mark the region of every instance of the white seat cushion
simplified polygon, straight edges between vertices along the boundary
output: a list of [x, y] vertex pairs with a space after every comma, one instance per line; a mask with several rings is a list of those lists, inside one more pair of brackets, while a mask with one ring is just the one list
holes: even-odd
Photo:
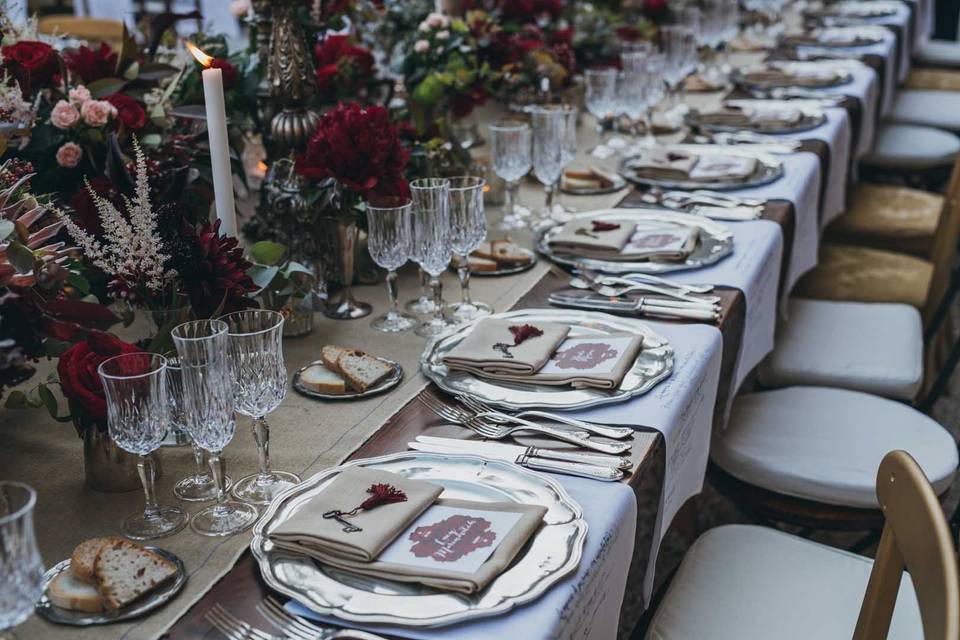
[[932, 127], [916, 125], [885, 123], [879, 127], [873, 150], [864, 159], [865, 163], [886, 168], [919, 170], [952, 165], [957, 154], [960, 150], [960, 140], [953, 133]]
[[[646, 640], [848, 640], [852, 637], [873, 563], [871, 559], [816, 543], [773, 529], [747, 525], [726, 525], [709, 530], [698, 539], [686, 554], [648, 629]], [[918, 640], [924, 635], [916, 596], [909, 575], [903, 574], [887, 640]]]
[[759, 380], [764, 386], [779, 387], [794, 385], [825, 386], [857, 390], [897, 399], [914, 400], [922, 381], [923, 371], [923, 329], [920, 312], [911, 306], [902, 304], [844, 302], [793, 298], [789, 302], [788, 320], [778, 327], [774, 350], [759, 368]]
[[746, 483], [778, 493], [832, 505], [877, 509], [875, 478], [881, 459], [892, 450], [904, 450], [914, 457], [939, 495], [949, 489], [958, 465], [957, 446], [952, 436], [939, 424], [924, 414], [902, 403], [859, 392], [821, 387], [789, 387], [784, 389], [743, 395], [736, 399], [727, 428], [714, 434], [710, 457], [724, 471]]
[[960, 92], [939, 90], [904, 89], [897, 92], [890, 116], [890, 120], [904, 123], [931, 126], [956, 132], [960, 130]]
[[920, 62], [924, 64], [945, 67], [960, 67], [960, 42], [948, 40], [934, 40], [920, 41], [914, 53], [914, 57]]

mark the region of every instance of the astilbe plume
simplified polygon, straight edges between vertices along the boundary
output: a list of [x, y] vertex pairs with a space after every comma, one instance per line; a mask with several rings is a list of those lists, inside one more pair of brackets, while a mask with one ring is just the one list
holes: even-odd
[[64, 223], [68, 232], [90, 261], [112, 278], [110, 288], [119, 296], [134, 304], [143, 303], [162, 292], [177, 274], [164, 267], [169, 258], [163, 251], [163, 244], [158, 232], [157, 218], [151, 204], [146, 159], [135, 137], [133, 141], [136, 160], [136, 180], [133, 200], [123, 195], [126, 216], [109, 200], [101, 196], [87, 183], [87, 190], [96, 207], [102, 228], [102, 238], [98, 239], [86, 231], [64, 212], [57, 210], [57, 214]]

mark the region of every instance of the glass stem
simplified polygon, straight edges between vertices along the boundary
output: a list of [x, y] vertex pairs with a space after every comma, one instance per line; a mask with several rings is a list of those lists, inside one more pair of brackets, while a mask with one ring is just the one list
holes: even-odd
[[194, 459], [197, 471], [197, 475], [204, 475], [205, 471], [204, 456], [204, 450], [195, 443], [193, 443], [192, 447]]
[[429, 294], [429, 290], [430, 276], [422, 268], [419, 270], [421, 289], [421, 298], [426, 299]]
[[266, 481], [270, 475], [269, 448], [269, 429], [264, 417], [261, 416], [253, 419], [252, 430], [257, 447], [259, 463], [259, 478]]
[[138, 461], [138, 471], [143, 487], [145, 498], [145, 504], [144, 517], [148, 520], [159, 516], [159, 507], [156, 500], [155, 483], [155, 469], [153, 457], [149, 455], [141, 455]]
[[504, 206], [505, 217], [512, 218], [514, 214], [515, 201], [517, 188], [519, 187], [519, 181], [510, 181], [506, 183]]
[[559, 181], [559, 180], [545, 187], [546, 194], [545, 201], [545, 207], [548, 213], [552, 211], [554, 204], [556, 189], [556, 185]]
[[473, 305], [470, 293], [469, 286], [470, 273], [468, 260], [469, 258], [469, 254], [462, 254], [460, 257], [460, 265], [457, 270], [458, 277], [461, 289], [461, 301], [464, 306], [471, 306]]
[[394, 318], [399, 315], [398, 301], [397, 278], [397, 274], [395, 270], [389, 270], [387, 274], [386, 283], [388, 291], [389, 303], [388, 317]]
[[217, 489], [217, 503], [216, 508], [218, 513], [222, 513], [226, 511], [227, 498], [225, 464], [221, 456], [220, 452], [210, 452], [208, 459], [209, 467]]
[[644, 113], [644, 120], [645, 134], [644, 138], [647, 146], [652, 148], [652, 147], [656, 146], [656, 140], [653, 131], [653, 109], [651, 105]]
[[434, 316], [434, 321], [442, 323], [443, 321], [442, 287], [442, 282], [439, 276], [433, 276], [430, 280], [431, 290], [432, 288], [435, 309]]

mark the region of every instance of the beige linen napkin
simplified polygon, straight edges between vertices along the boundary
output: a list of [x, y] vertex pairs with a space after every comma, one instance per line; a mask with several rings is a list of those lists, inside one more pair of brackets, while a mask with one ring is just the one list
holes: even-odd
[[751, 125], [753, 111], [736, 107], [728, 107], [714, 110], [698, 112], [697, 120], [700, 124], [717, 126], [744, 127]]
[[811, 87], [818, 87], [827, 84], [836, 77], [835, 73], [829, 70], [795, 69], [786, 69], [773, 67], [748, 71], [744, 76], [745, 80], [752, 84], [771, 87], [786, 87], [790, 86]]
[[[615, 256], [621, 251], [633, 234], [636, 224], [625, 221], [612, 222], [591, 220], [579, 220], [566, 223], [559, 232], [550, 239], [549, 244], [555, 250], [573, 253], [577, 253], [581, 250], [585, 249], [594, 254], [603, 256], [608, 255]], [[605, 225], [616, 225], [616, 228], [604, 228]]]
[[642, 336], [628, 333], [616, 333], [606, 335], [569, 337], [559, 346], [551, 359], [536, 374], [523, 376], [502, 373], [495, 375], [476, 369], [467, 370], [477, 376], [500, 381], [557, 386], [567, 385], [577, 388], [615, 389], [619, 387], [626, 373], [631, 369], [642, 346]]
[[754, 175], [757, 169], [758, 161], [754, 158], [737, 155], [703, 154], [696, 165], [689, 173], [689, 180], [701, 182], [734, 181], [743, 181]]
[[660, 149], [656, 149], [641, 154], [631, 160], [629, 165], [637, 174], [645, 177], [678, 180], [685, 180], [698, 162], [697, 155], [683, 151], [675, 151]]
[[[417, 565], [377, 559], [371, 562], [361, 562], [328, 555], [321, 552], [311, 552], [306, 554], [318, 561], [353, 573], [403, 582], [420, 583], [437, 589], [471, 594], [482, 590], [493, 580], [506, 570], [527, 541], [539, 528], [546, 510], [543, 506], [508, 502], [489, 503], [441, 498], [435, 506], [472, 510], [455, 522], [447, 518], [437, 524], [430, 520], [431, 510], [427, 510], [419, 520], [408, 527], [385, 552], [384, 556], [397, 557], [421, 542], [433, 547], [420, 552], [421, 558]], [[498, 540], [492, 538], [486, 525], [490, 522], [477, 518], [474, 509], [483, 512], [509, 512], [521, 514], [519, 520]], [[496, 542], [496, 549], [475, 572], [459, 571], [451, 567], [457, 562], [441, 559], [464, 553], [476, 553]], [[395, 546], [399, 547], [396, 554], [392, 553]]]
[[528, 323], [503, 319], [484, 319], [475, 325], [469, 335], [444, 356], [443, 363], [451, 369], [482, 373], [488, 376], [507, 374], [515, 376], [529, 376], [539, 370], [553, 354], [556, 348], [568, 335], [569, 326], [550, 323], [537, 323], [533, 326], [542, 331], [542, 335], [529, 337], [516, 346], [511, 327], [521, 327]]
[[[343, 470], [330, 485], [303, 505], [290, 517], [268, 533], [270, 540], [279, 548], [309, 555], [317, 553], [360, 561], [371, 561], [432, 503], [444, 491], [442, 486], [419, 480], [413, 480], [385, 471], [360, 467], [350, 467]], [[344, 525], [336, 520], [323, 518], [323, 514], [331, 510], [350, 511], [372, 496], [366, 491], [372, 485], [381, 483], [392, 485], [406, 494], [407, 501], [380, 505], [369, 510], [362, 510], [346, 520], [363, 530], [358, 532], [348, 533], [343, 531]]]
[[639, 230], [635, 232], [618, 257], [623, 260], [684, 261], [696, 247], [699, 236], [699, 229], [695, 227], [671, 226], [660, 228]]

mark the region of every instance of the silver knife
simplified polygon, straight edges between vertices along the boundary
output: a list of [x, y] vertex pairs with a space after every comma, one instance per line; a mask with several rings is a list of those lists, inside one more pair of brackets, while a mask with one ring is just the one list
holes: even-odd
[[624, 313], [644, 314], [652, 317], [693, 319], [694, 320], [715, 321], [720, 317], [715, 311], [709, 310], [691, 309], [657, 306], [643, 300], [612, 300], [606, 297], [598, 296], [580, 296], [559, 292], [549, 294], [548, 303], [558, 306], [581, 309], [603, 310]]
[[599, 466], [610, 466], [623, 469], [629, 469], [632, 463], [628, 457], [597, 453], [588, 453], [511, 444], [505, 443], [420, 435], [416, 438], [417, 442], [453, 448], [459, 448], [472, 451], [480, 451], [492, 457], [515, 459], [519, 455], [525, 453], [531, 456]]
[[[495, 458], [508, 461], [530, 469], [552, 473], [557, 473], [608, 482], [614, 482], [623, 478], [625, 474], [622, 470], [613, 467], [592, 465], [540, 458], [531, 457], [524, 454], [514, 458]], [[468, 454], [472, 451], [414, 442], [410, 442], [407, 447], [415, 450], [440, 454]]]

